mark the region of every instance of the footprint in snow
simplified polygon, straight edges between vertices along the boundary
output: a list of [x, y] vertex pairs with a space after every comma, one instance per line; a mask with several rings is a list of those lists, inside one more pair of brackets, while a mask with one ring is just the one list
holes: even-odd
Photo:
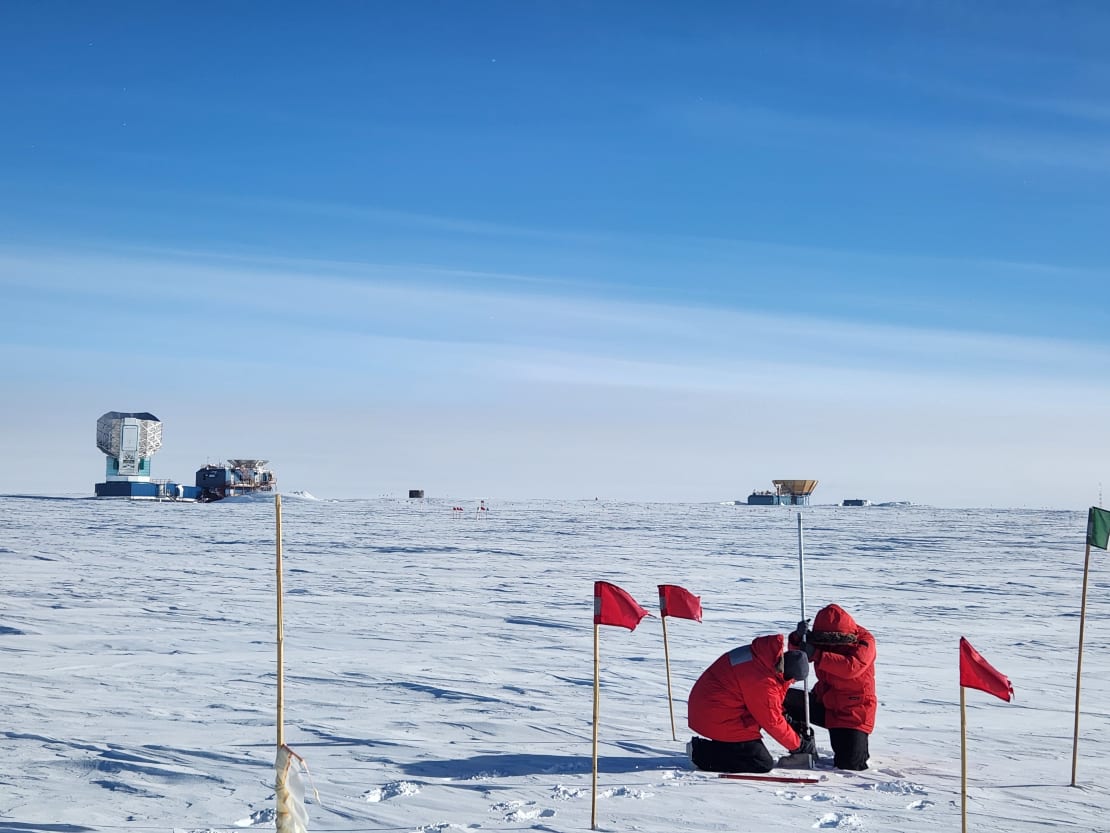
[[923, 810], [929, 807], [934, 806], [934, 802], [926, 800], [917, 800], [907, 805], [907, 809], [916, 810]]
[[271, 808], [255, 811], [247, 818], [234, 822], [234, 826], [243, 828], [263, 824], [274, 825], [276, 817], [276, 809]]
[[491, 770], [487, 771], [481, 771], [470, 776], [469, 780], [493, 780], [508, 777], [508, 773], [495, 770]]
[[803, 800], [819, 802], [836, 800], [840, 797], [833, 794], [825, 792], [819, 792], [803, 796]]
[[797, 794], [795, 791], [787, 790], [776, 790], [774, 794], [783, 799], [788, 801], [793, 800], [797, 798]]
[[561, 785], [556, 785], [552, 791], [552, 797], [559, 800], [568, 800], [581, 797], [584, 793], [583, 788], [572, 787], [568, 787]]
[[860, 819], [856, 816], [849, 814], [841, 814], [833, 812], [824, 815], [812, 826], [815, 828], [858, 828], [862, 826]]
[[641, 799], [651, 798], [654, 794], [646, 791], [633, 789], [626, 787], [620, 787], [605, 791], [601, 794], [605, 797], [625, 797]]
[[378, 802], [401, 796], [416, 795], [420, 790], [419, 786], [411, 782], [401, 781], [391, 782], [381, 787], [367, 791], [362, 797], [368, 802]]
[[517, 823], [538, 818], [549, 818], [556, 815], [555, 810], [540, 808], [532, 801], [525, 802], [511, 801], [498, 803], [491, 806], [491, 812], [502, 814], [504, 822]]
[[929, 794], [927, 790], [924, 786], [910, 781], [897, 780], [892, 782], [886, 782], [878, 784], [871, 784], [866, 788], [876, 791], [886, 793], [906, 795], [914, 794], [923, 795]]

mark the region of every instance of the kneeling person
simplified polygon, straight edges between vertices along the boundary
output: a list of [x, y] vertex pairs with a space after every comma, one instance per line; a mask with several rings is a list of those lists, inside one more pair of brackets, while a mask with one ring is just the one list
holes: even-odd
[[[874, 727], [877, 709], [875, 674], [876, 648], [874, 636], [839, 605], [831, 604], [819, 611], [814, 620], [812, 631], [807, 631], [805, 621], [789, 637], [790, 648], [802, 648], [813, 662], [818, 683], [810, 693], [809, 719], [811, 723], [828, 729], [836, 767], [849, 770], [867, 770], [869, 755], [869, 737]], [[784, 709], [793, 720], [804, 720], [805, 698], [802, 691], [793, 689], [786, 694]]]
[[792, 753], [816, 754], [812, 732], [803, 738], [788, 724], [783, 713], [783, 700], [792, 681], [807, 677], [809, 664], [803, 650], [784, 651], [785, 638], [780, 634], [756, 637], [749, 645], [738, 647], [721, 656], [700, 676], [691, 691], [688, 702], [688, 721], [690, 728], [701, 736], [692, 739], [690, 753], [692, 762], [698, 769], [715, 772], [769, 772], [775, 765], [776, 759], [772, 757], [761, 739], [763, 730]]

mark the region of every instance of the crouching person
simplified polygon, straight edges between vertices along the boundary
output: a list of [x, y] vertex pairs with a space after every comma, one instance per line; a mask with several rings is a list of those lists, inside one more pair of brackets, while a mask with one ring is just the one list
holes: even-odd
[[808, 660], [803, 650], [784, 651], [785, 638], [780, 634], [756, 637], [749, 645], [738, 647], [721, 656], [700, 676], [691, 691], [688, 702], [688, 724], [700, 737], [691, 738], [690, 759], [697, 769], [714, 772], [769, 772], [777, 763], [761, 740], [763, 730], [792, 753], [816, 753], [811, 729], [803, 738], [788, 724], [783, 713], [783, 700], [792, 681], [804, 679], [808, 673]]
[[[806, 629], [806, 622], [800, 622], [796, 631], [789, 636], [789, 647], [802, 649], [812, 661], [818, 682], [810, 694], [809, 718], [811, 723], [828, 729], [836, 767], [849, 770], [867, 770], [869, 755], [869, 737], [874, 727], [877, 709], [875, 676], [876, 646], [874, 636], [839, 605], [830, 604], [819, 611], [814, 620], [812, 632]], [[802, 690], [792, 689], [787, 693], [784, 707], [791, 720], [804, 721], [805, 699]]]

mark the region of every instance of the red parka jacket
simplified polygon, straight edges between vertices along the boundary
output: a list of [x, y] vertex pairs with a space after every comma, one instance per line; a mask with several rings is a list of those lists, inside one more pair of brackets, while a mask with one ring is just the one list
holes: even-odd
[[698, 734], [711, 740], [735, 742], [759, 740], [763, 729], [788, 750], [799, 748], [801, 740], [785, 719], [783, 713], [783, 701], [790, 682], [775, 668], [784, 651], [784, 637], [779, 634], [758, 637], [748, 646], [738, 647], [720, 657], [700, 676], [691, 691], [688, 702], [688, 725]]
[[[852, 616], [836, 604], [830, 604], [819, 611], [814, 620], [812, 630], [812, 641], [819, 646], [812, 660], [818, 682], [814, 688], [814, 695], [825, 707], [825, 727], [855, 729], [870, 734], [873, 730], [877, 706], [874, 665], [877, 653], [874, 637], [869, 631], [856, 623]], [[856, 642], [845, 644], [821, 644], [821, 634], [849, 634], [855, 636]]]

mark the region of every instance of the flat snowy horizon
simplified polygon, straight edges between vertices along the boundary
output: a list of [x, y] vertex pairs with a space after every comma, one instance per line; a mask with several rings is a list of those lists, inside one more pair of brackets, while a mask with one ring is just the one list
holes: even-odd
[[[960, 731], [957, 642], [963, 635], [1015, 686], [1015, 703], [968, 690], [968, 831], [1107, 830], [1110, 813], [1110, 557], [1092, 551], [1085, 642], [1077, 788], [1070, 787], [1076, 663], [1086, 512], [818, 506], [803, 509], [807, 614], [836, 601], [877, 635], [879, 708], [869, 771], [845, 773], [822, 762], [814, 785], [732, 782], [692, 770], [685, 757], [685, 702], [692, 682], [719, 654], [760, 634], [789, 631], [799, 618], [797, 510], [781, 507], [564, 501], [492, 502], [400, 499], [320, 501], [284, 495], [285, 739], [307, 762], [319, 799], [308, 797], [309, 831], [589, 830], [591, 810], [594, 580], [613, 581], [655, 614], [634, 631], [602, 626], [597, 828], [606, 831], [790, 831], [822, 829], [925, 833], [960, 827]], [[0, 496], [0, 560], [7, 584], [0, 616], [0, 708], [5, 767], [0, 779], [0, 833], [114, 831], [223, 831], [272, 829], [276, 688], [273, 500], [236, 500], [208, 505]], [[667, 621], [677, 740], [671, 737], [657, 584], [679, 584], [702, 598], [704, 621]], [[827, 732], [817, 729], [819, 750], [829, 756]]]

